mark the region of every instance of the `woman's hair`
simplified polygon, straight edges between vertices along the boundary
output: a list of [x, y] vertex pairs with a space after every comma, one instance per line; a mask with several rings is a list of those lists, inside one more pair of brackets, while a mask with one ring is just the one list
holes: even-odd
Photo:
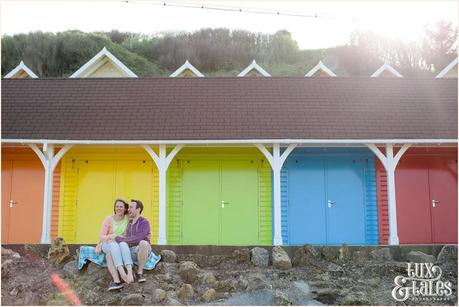
[[117, 198], [114, 203], [114, 214], [116, 214], [116, 203], [119, 202], [123, 203], [125, 208], [124, 214], [125, 216], [128, 212], [129, 204], [122, 199], [121, 198]]

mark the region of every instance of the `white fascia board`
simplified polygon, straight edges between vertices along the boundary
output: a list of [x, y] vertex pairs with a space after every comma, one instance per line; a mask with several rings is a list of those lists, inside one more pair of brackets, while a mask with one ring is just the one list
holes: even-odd
[[306, 77], [312, 77], [317, 71], [321, 70], [331, 77], [337, 77], [337, 75], [330, 70], [322, 61], [318, 61], [320, 62], [308, 72], [305, 76]]
[[176, 77], [180, 75], [183, 72], [188, 69], [194, 73], [197, 77], [204, 77], [204, 75], [190, 63], [189, 62], [187, 59], [186, 62], [169, 76], [172, 77]]
[[394, 76], [399, 78], [403, 78], [403, 77], [400, 73], [387, 63], [384, 63], [380, 68], [371, 75], [371, 77], [377, 77], [381, 75], [385, 70], [387, 70], [393, 74]]
[[25, 65], [23, 61], [22, 60], [18, 66], [17, 66], [7, 74], [3, 77], [7, 79], [14, 77], [18, 72], [22, 70], [28, 74], [31, 78], [38, 78], [38, 76], [29, 68]]
[[448, 72], [454, 68], [454, 66], [458, 65], [458, 57], [456, 57], [453, 61], [444, 68], [435, 78], [441, 78], [447, 74]]
[[262, 75], [266, 77], [272, 76], [260, 66], [257, 64], [255, 60], [253, 60], [253, 62], [242, 71], [238, 74], [238, 77], [242, 77], [248, 74], [253, 69], [257, 71]]
[[139, 77], [133, 72], [125, 65], [110, 52], [105, 47], [91, 59], [86, 63], [79, 69], [68, 78], [78, 78], [85, 72], [91, 68], [99, 63], [103, 58], [105, 56], [121, 71], [128, 77], [135, 78]]
[[457, 145], [458, 139], [360, 139], [262, 139], [240, 140], [62, 140], [40, 139], [1, 139], [1, 143], [24, 144], [42, 144], [46, 143], [51, 144], [68, 144], [91, 145], [141, 145], [148, 144], [152, 145], [165, 144], [209, 145], [228, 144], [287, 144], [310, 145], [321, 145], [325, 144], [330, 145], [357, 145], [376, 144], [439, 144], [453, 144]]

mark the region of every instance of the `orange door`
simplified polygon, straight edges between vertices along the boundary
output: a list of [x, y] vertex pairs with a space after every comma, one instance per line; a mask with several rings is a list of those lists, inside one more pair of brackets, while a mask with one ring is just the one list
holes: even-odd
[[44, 177], [44, 170], [41, 163], [38, 159], [34, 160], [24, 160], [2, 161], [2, 189], [4, 193], [2, 196], [2, 223], [7, 224], [2, 226], [2, 243], [40, 243], [43, 215], [43, 199]]
[[1, 237], [2, 243], [8, 243], [9, 225], [9, 202], [11, 198], [11, 190], [12, 160], [3, 160], [1, 165], [2, 171], [1, 179], [2, 181], [2, 206], [1, 210], [2, 214], [2, 233]]

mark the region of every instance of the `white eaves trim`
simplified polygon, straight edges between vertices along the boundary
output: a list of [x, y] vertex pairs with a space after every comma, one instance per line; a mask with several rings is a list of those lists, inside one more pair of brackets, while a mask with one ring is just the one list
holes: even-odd
[[257, 64], [255, 60], [253, 60], [253, 62], [242, 71], [238, 74], [238, 77], [242, 77], [248, 74], [251, 70], [255, 70], [265, 77], [267, 77], [272, 76], [267, 72], [262, 68], [262, 67]]
[[22, 60], [18, 66], [17, 66], [7, 74], [3, 77], [7, 79], [14, 77], [18, 72], [22, 70], [28, 74], [31, 78], [38, 78], [38, 76], [30, 69], [25, 65], [23, 61]]
[[331, 71], [328, 67], [324, 65], [322, 61], [318, 61], [320, 62], [308, 72], [305, 76], [306, 77], [312, 77], [317, 71], [321, 70], [331, 77], [337, 77], [337, 75]]
[[403, 77], [400, 73], [387, 63], [384, 63], [380, 68], [371, 75], [371, 77], [377, 77], [381, 75], [385, 70], [387, 70], [393, 74], [394, 76], [399, 78], [403, 78]]
[[453, 61], [444, 68], [435, 78], [441, 78], [447, 74], [450, 71], [454, 68], [454, 66], [458, 65], [458, 57], [456, 57]]
[[167, 144], [213, 145], [224, 144], [294, 144], [313, 145], [328, 144], [332, 145], [336, 144], [353, 145], [378, 144], [457, 144], [459, 139], [262, 139], [240, 140], [62, 140], [40, 139], [1, 139], [1, 143], [30, 144], [42, 144], [46, 143], [51, 144], [69, 144], [92, 145], [141, 145], [148, 144], [152, 145]]
[[85, 72], [92, 68], [95, 68], [101, 62], [104, 57], [106, 57], [122, 72], [128, 77], [137, 78], [138, 76], [133, 72], [125, 65], [104, 47], [104, 48], [85, 64], [68, 78], [78, 78]]
[[169, 76], [172, 77], [176, 77], [178, 76], [187, 69], [191, 71], [198, 77], [204, 77], [204, 75], [197, 69], [191, 64], [190, 64], [188, 60], [186, 60], [186, 62]]

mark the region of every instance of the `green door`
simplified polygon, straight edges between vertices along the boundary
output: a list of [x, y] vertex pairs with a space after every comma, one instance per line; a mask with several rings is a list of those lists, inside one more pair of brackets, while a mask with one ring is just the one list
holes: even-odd
[[219, 161], [185, 161], [183, 167], [183, 227], [182, 240], [183, 244], [219, 244], [219, 209], [220, 203], [219, 194], [220, 190], [219, 175]]
[[258, 176], [256, 162], [249, 160], [244, 161], [221, 161], [221, 240], [220, 244], [225, 245], [240, 245], [257, 244], [259, 240], [258, 235]]

